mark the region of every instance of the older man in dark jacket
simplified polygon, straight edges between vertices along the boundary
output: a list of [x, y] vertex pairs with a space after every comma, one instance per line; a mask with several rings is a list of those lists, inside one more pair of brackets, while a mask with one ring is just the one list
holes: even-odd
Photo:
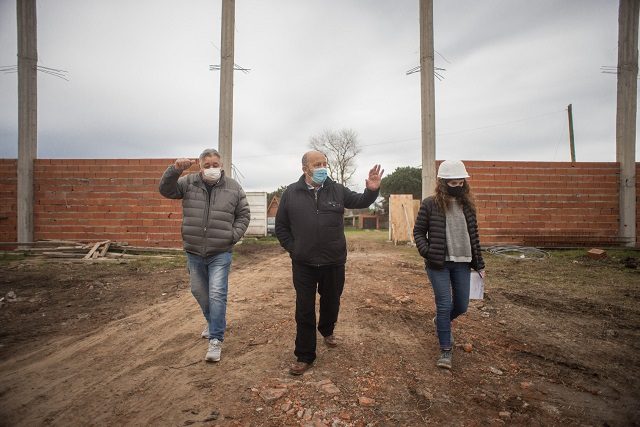
[[183, 214], [182, 233], [184, 247], [187, 255], [192, 293], [196, 299], [205, 317], [207, 325], [201, 336], [209, 339], [209, 346], [205, 357], [205, 361], [216, 362], [220, 360], [222, 344], [226, 327], [226, 312], [228, 276], [232, 258], [232, 248], [243, 236], [250, 222], [250, 212], [245, 193], [237, 182], [224, 174], [223, 167], [219, 153], [213, 149], [206, 149], [199, 157], [200, 172], [196, 174], [191, 174], [181, 177], [182, 172], [190, 167], [196, 161], [183, 158], [177, 160], [167, 168], [162, 177], [159, 189], [163, 196], [173, 199], [182, 199]]
[[282, 247], [289, 252], [292, 262], [293, 283], [296, 291], [296, 318], [297, 329], [294, 353], [298, 360], [290, 368], [291, 375], [300, 375], [310, 368], [316, 357], [316, 326], [315, 307], [316, 289], [320, 296], [320, 315], [317, 329], [323, 335], [325, 344], [330, 347], [335, 347], [337, 343], [333, 334], [339, 311], [340, 299], [344, 285], [347, 253], [343, 219], [344, 209], [366, 208], [376, 200], [384, 171], [377, 164], [370, 170], [364, 193], [356, 193], [327, 177], [327, 157], [319, 151], [309, 151], [302, 157], [302, 168], [303, 174], [297, 182], [288, 186], [281, 198], [276, 218], [275, 233]]

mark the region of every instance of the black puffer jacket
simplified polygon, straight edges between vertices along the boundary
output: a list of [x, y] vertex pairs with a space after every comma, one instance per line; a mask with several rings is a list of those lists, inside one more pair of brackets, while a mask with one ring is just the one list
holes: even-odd
[[282, 195], [276, 216], [275, 233], [282, 247], [289, 252], [292, 260], [299, 263], [318, 266], [327, 265], [340, 265], [345, 264], [347, 256], [346, 240], [344, 234], [344, 225], [343, 216], [345, 208], [352, 209], [365, 208], [371, 205], [377, 198], [379, 192], [365, 189], [364, 193], [356, 193], [327, 177], [322, 188], [316, 193], [313, 189], [309, 189], [303, 175], [297, 182], [289, 185]]
[[[425, 263], [427, 267], [435, 269], [442, 269], [444, 265], [447, 250], [446, 237], [446, 217], [435, 202], [435, 198], [431, 196], [422, 201], [415, 224], [413, 231], [414, 239], [418, 250], [421, 256], [425, 259]], [[485, 266], [482, 256], [480, 246], [478, 228], [475, 211], [469, 207], [463, 205], [463, 210], [466, 220], [471, 245], [472, 259], [470, 267], [478, 271], [483, 270]]]

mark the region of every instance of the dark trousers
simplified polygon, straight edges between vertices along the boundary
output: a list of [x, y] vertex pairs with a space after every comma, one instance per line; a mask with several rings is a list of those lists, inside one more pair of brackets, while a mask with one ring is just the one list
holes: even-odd
[[316, 314], [315, 309], [316, 289], [320, 296], [319, 321], [317, 327], [322, 336], [328, 336], [333, 334], [335, 324], [338, 317], [341, 295], [343, 291], [345, 279], [345, 265], [324, 266], [316, 267], [292, 262], [293, 283], [296, 291], [296, 310], [295, 317], [297, 328], [294, 354], [300, 362], [312, 363], [316, 357]]

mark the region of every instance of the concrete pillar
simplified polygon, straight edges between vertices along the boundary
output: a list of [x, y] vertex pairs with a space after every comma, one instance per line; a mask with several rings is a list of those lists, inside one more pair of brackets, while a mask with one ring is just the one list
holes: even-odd
[[433, 21], [433, 0], [419, 0], [420, 30], [420, 56], [421, 78], [421, 124], [422, 146], [422, 199], [432, 194], [435, 187], [436, 178], [435, 157], [435, 100], [434, 77], [434, 44]]
[[220, 152], [225, 171], [228, 176], [232, 176], [232, 141], [233, 119], [233, 85], [234, 63], [234, 33], [235, 11], [235, 0], [222, 0], [222, 19], [221, 42], [221, 62], [220, 85], [219, 124], [219, 142], [218, 151]]
[[17, 174], [17, 242], [32, 242], [34, 238], [34, 223], [33, 218], [34, 190], [33, 171], [34, 161], [37, 156], [37, 41], [36, 0], [16, 0], [17, 8], [18, 75], [18, 151]]
[[636, 187], [637, 183], [635, 159], [636, 139], [637, 89], [638, 65], [638, 25], [640, 9], [640, 0], [620, 0], [619, 9], [618, 63], [616, 133], [616, 161], [620, 163], [619, 204], [620, 217], [619, 224], [619, 239], [624, 245], [632, 247], [636, 245]]

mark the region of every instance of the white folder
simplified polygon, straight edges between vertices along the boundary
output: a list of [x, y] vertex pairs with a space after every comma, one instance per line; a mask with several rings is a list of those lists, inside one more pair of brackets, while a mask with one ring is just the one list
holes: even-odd
[[470, 292], [469, 296], [470, 300], [476, 299], [477, 300], [482, 300], [484, 293], [484, 280], [477, 271], [472, 270], [470, 273]]

